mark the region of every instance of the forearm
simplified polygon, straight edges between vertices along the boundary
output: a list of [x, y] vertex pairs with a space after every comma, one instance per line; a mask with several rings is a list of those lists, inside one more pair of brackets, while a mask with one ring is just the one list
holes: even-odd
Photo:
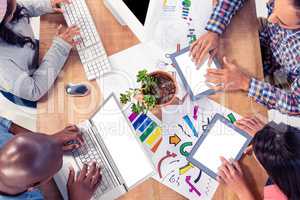
[[46, 94], [53, 84], [62, 68], [68, 57], [70, 51], [72, 47], [67, 43], [60, 38], [55, 38], [53, 43], [51, 47], [46, 54], [38, 68], [31, 77], [25, 74], [19, 75], [18, 80], [14, 84], [13, 89], [14, 87], [14, 94], [25, 99], [32, 101], [37, 101]]
[[237, 194], [239, 199], [242, 200], [258, 200], [256, 199], [255, 198], [252, 194], [248, 188], [247, 190], [246, 190], [243, 192], [239, 194]]
[[26, 8], [30, 17], [36, 17], [49, 13], [53, 13], [53, 9], [51, 4], [51, 0], [18, 0], [17, 3]]
[[295, 114], [300, 113], [300, 85], [299, 81], [294, 82], [289, 92], [282, 89], [277, 88], [268, 83], [261, 81], [260, 81], [253, 78], [250, 80], [248, 96], [253, 97], [257, 102], [262, 104], [268, 108], [269, 109], [274, 109], [278, 110], [283, 113], [290, 114]]
[[31, 133], [33, 132], [29, 130], [14, 123], [12, 123], [9, 129], [9, 132], [15, 135], [26, 133]]
[[214, 32], [219, 34], [223, 33], [230, 22], [232, 18], [237, 12], [240, 8], [242, 8], [246, 0], [219, 0], [215, 7], [214, 7], [212, 15], [211, 15], [209, 20], [205, 29], [208, 31]]

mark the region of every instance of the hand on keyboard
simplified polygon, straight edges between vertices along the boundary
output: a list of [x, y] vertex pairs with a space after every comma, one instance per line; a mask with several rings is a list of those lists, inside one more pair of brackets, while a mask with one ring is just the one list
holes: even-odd
[[59, 4], [64, 3], [70, 4], [69, 3], [72, 1], [70, 0], [51, 0], [51, 4], [54, 11], [55, 12], [59, 13], [63, 13], [65, 11], [61, 8], [60, 8]]
[[61, 25], [60, 24], [57, 30], [57, 36], [59, 37], [71, 45], [74, 46], [78, 45], [80, 42], [78, 40], [74, 40], [75, 37], [78, 36], [76, 37], [80, 36], [80, 29], [76, 26], [72, 26], [68, 28], [66, 28], [63, 32], [63, 26]]
[[68, 151], [80, 148], [84, 143], [84, 141], [80, 132], [80, 131], [77, 126], [73, 125], [67, 127], [63, 130], [53, 135], [52, 137], [61, 144], [64, 151]]
[[75, 176], [75, 172], [73, 168], [70, 169], [69, 177], [68, 180], [67, 185], [69, 197], [70, 200], [90, 200], [100, 184], [101, 180], [101, 177], [100, 168], [96, 166], [95, 162], [88, 167], [85, 163], [80, 173], [76, 178]]
[[80, 59], [82, 63], [88, 80], [93, 80], [100, 77], [106, 73], [111, 72], [111, 67], [105, 50], [93, 19], [85, 0], [72, 0], [70, 4], [61, 3], [61, 7], [64, 10], [63, 14], [65, 19], [68, 26], [77, 25], [81, 32], [79, 36], [75, 39], [81, 42], [76, 46]]

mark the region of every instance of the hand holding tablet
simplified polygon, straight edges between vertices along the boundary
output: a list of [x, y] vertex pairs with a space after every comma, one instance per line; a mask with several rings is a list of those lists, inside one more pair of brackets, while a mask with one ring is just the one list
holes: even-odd
[[199, 66], [196, 65], [190, 56], [189, 47], [188, 47], [177, 53], [172, 54], [170, 57], [180, 77], [192, 100], [196, 100], [201, 98], [202, 97], [210, 95], [215, 93], [215, 91], [210, 89], [209, 85], [207, 83], [205, 76], [207, 72], [207, 69], [211, 68], [216, 69], [220, 67], [219, 62], [215, 59], [213, 59], [211, 64], [209, 64], [209, 59], [208, 59], [203, 63]]
[[232, 158], [235, 160], [239, 160], [251, 141], [252, 137], [245, 132], [240, 129], [236, 127], [228, 120], [219, 114], [216, 114], [206, 130], [202, 135], [194, 146], [188, 158], [187, 159], [195, 166], [202, 170], [216, 180], [217, 177], [218, 169], [222, 164], [220, 157], [223, 157], [228, 160]]

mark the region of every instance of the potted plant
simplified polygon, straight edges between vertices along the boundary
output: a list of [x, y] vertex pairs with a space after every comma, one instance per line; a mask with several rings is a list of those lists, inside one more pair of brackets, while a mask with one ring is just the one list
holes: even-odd
[[146, 113], [157, 106], [163, 106], [168, 105], [172, 103], [176, 97], [177, 90], [177, 86], [175, 80], [169, 73], [162, 71], [157, 71], [150, 73], [146, 70], [142, 70], [138, 72], [137, 78], [137, 82], [141, 84], [140, 88], [130, 89], [120, 95], [120, 100], [122, 104], [126, 104], [130, 102], [132, 111], [136, 113]]

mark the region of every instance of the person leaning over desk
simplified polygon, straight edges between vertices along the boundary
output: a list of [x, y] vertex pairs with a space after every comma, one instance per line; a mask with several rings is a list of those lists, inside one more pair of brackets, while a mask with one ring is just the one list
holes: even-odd
[[[264, 193], [263, 200], [300, 200], [300, 176], [299, 172], [300, 166], [300, 130], [285, 124], [278, 125], [272, 122], [266, 125], [256, 117], [248, 117], [237, 121], [235, 125], [252, 135], [255, 135], [252, 144], [252, 149], [248, 150], [247, 154], [254, 154], [254, 157], [270, 177], [264, 189]], [[250, 186], [246, 182], [243, 171], [238, 162], [234, 161], [228, 161], [221, 157], [222, 165], [219, 169], [218, 176], [218, 181], [223, 184], [231, 190], [242, 200], [257, 200], [254, 196]]]
[[[282, 87], [262, 81], [258, 80], [243, 73], [236, 65], [231, 63], [224, 57], [224, 68], [219, 70], [211, 69], [208, 70], [206, 77], [209, 82], [220, 84], [218, 87], [213, 88], [217, 90], [230, 91], [235, 91], [242, 90], [248, 92], [248, 96], [253, 97], [259, 103], [264, 105], [269, 109], [276, 109], [283, 113], [293, 115], [300, 114], [300, 23], [300, 0], [271, 0], [267, 3], [269, 19], [259, 19], [261, 25], [259, 33], [263, 59], [264, 75], [271, 76], [275, 73], [279, 72], [285, 74], [288, 84], [287, 90]], [[213, 57], [216, 53], [220, 37], [223, 33], [233, 17], [236, 13], [243, 5], [246, 0], [219, 0], [215, 7], [206, 27], [207, 32], [198, 39], [191, 47], [191, 54], [196, 63], [200, 63], [209, 51]]]
[[[84, 142], [77, 126], [68, 126], [63, 130], [51, 136], [38, 133], [33, 133], [23, 128], [4, 118], [0, 117], [0, 200], [43, 200], [44, 198], [38, 187], [49, 181], [60, 169], [62, 166], [64, 152], [73, 150], [79, 148]], [[74, 169], [70, 168], [69, 176], [67, 185], [69, 200], [87, 200], [91, 199], [93, 194], [101, 182], [101, 175], [100, 168], [96, 166], [96, 163], [92, 163], [90, 166], [84, 165], [81, 171], [76, 176]], [[76, 143], [69, 143], [74, 140]]]
[[32, 17], [40, 16], [44, 14], [56, 12], [63, 12], [60, 8], [56, 7], [59, 3], [70, 1], [68, 0], [0, 0], [0, 85], [0, 90], [7, 92], [29, 101], [37, 101], [44, 95], [45, 95], [54, 82], [68, 57], [70, 50], [74, 44], [73, 37], [79, 34], [79, 29], [74, 26], [63, 31], [61, 25], [59, 26], [57, 34], [53, 41], [52, 45], [42, 60], [40, 64], [38, 64], [38, 42], [34, 40], [33, 30], [28, 20]]

